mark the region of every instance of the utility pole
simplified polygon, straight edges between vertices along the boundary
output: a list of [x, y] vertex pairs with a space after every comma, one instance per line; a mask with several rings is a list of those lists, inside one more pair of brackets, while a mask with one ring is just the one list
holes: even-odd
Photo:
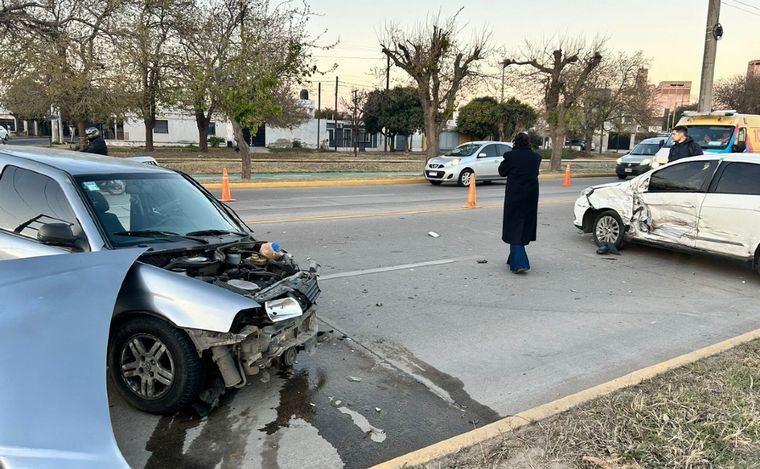
[[317, 150], [319, 151], [321, 148], [320, 134], [321, 122], [321, 81], [318, 84], [318, 93], [317, 116]]
[[723, 36], [723, 29], [719, 22], [721, 0], [708, 0], [709, 4], [706, 28], [705, 41], [698, 108], [698, 112], [710, 112], [712, 109], [713, 85], [715, 63], [717, 48], [717, 41]]
[[[391, 64], [389, 54], [385, 57], [387, 58], [386, 73], [386, 97], [387, 99], [389, 89], [390, 79], [390, 68]], [[384, 152], [387, 153], [388, 151], [388, 139], [387, 135], [383, 135], [384, 145]]]
[[357, 117], [358, 99], [357, 94], [358, 90], [354, 89], [353, 92], [353, 117], [352, 122], [353, 126], [352, 133], [352, 142], [354, 150], [354, 156], [358, 158], [358, 152], [357, 154], [358, 146], [358, 141], [357, 143], [359, 133]]
[[339, 79], [336, 75], [335, 88], [335, 92], [334, 115], [334, 143], [335, 151], [337, 154], [338, 148], [338, 93]]
[[503, 61], [501, 64], [502, 65], [501, 86], [501, 98], [500, 102], [503, 103], [505, 98], [505, 74], [506, 62]]

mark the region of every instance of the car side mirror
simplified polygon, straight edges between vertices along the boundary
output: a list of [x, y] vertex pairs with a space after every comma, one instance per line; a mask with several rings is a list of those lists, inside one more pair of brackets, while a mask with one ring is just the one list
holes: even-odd
[[73, 232], [71, 225], [64, 223], [49, 223], [41, 226], [38, 231], [37, 235], [37, 239], [44, 244], [48, 245], [75, 248], [79, 249], [79, 239]]
[[744, 142], [736, 142], [732, 147], [732, 152], [737, 153], [742, 153], [746, 151], [746, 143]]

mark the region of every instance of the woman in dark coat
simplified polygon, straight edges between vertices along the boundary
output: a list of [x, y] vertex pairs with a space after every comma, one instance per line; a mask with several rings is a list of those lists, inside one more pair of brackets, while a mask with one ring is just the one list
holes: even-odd
[[526, 133], [518, 133], [514, 140], [512, 151], [505, 153], [504, 158], [499, 167], [499, 174], [507, 179], [504, 207], [502, 240], [510, 246], [510, 252], [507, 263], [513, 273], [521, 273], [530, 270], [529, 262], [525, 248], [530, 242], [536, 240], [537, 220], [537, 211], [539, 192], [538, 176], [541, 156], [531, 149], [529, 137]]

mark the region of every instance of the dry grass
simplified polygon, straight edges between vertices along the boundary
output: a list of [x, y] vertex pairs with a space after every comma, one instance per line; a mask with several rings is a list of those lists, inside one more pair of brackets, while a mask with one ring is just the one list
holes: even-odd
[[719, 355], [667, 373], [639, 385], [595, 400], [572, 410], [438, 462], [427, 464], [427, 468], [604, 468], [760, 468], [760, 341], [756, 341]]

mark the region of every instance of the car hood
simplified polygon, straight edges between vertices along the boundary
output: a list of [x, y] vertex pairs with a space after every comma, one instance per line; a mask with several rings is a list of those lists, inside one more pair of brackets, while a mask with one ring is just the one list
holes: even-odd
[[117, 446], [111, 426], [106, 385], [106, 351], [113, 308], [124, 278], [142, 250], [124, 250], [0, 261], [0, 357], [0, 416], [0, 467], [11, 469], [17, 467], [54, 468], [128, 468]]
[[655, 155], [640, 155], [628, 154], [621, 157], [621, 162], [626, 163], [639, 163], [644, 160], [651, 160], [655, 158]]
[[456, 159], [462, 159], [467, 157], [461, 156], [439, 156], [433, 158], [429, 160], [428, 164], [447, 164], [453, 160]]

